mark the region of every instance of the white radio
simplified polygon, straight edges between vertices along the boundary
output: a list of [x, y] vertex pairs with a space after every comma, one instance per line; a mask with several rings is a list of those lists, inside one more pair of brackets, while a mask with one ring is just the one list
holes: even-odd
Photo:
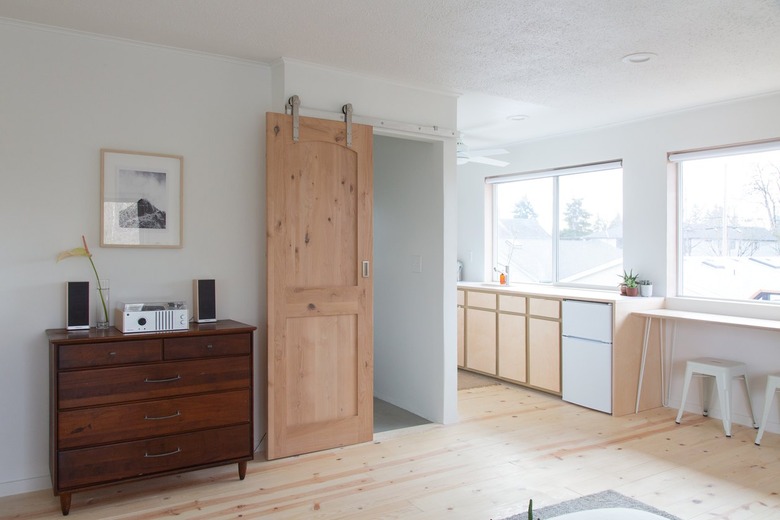
[[172, 302], [138, 303], [119, 303], [116, 308], [115, 321], [116, 326], [122, 333], [155, 332], [162, 331], [183, 330], [189, 328], [189, 317], [185, 302], [180, 301]]

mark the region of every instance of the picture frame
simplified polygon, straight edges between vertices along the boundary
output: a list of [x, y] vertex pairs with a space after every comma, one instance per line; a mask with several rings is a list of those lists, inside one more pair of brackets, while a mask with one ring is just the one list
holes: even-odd
[[101, 192], [100, 247], [181, 248], [183, 223], [183, 156], [174, 155], [107, 149], [101, 149]]

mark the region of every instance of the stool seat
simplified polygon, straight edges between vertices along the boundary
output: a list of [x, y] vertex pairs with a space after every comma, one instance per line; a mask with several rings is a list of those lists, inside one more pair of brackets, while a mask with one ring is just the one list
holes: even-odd
[[708, 416], [710, 402], [713, 386], [717, 386], [719, 399], [721, 407], [724, 431], [727, 437], [731, 437], [732, 432], [731, 427], [732, 423], [731, 404], [731, 390], [733, 379], [737, 378], [743, 380], [746, 398], [753, 422], [754, 428], [758, 428], [750, 397], [749, 387], [747, 379], [747, 366], [741, 362], [709, 357], [703, 357], [690, 360], [686, 362], [683, 391], [679, 410], [675, 422], [680, 425], [687, 396], [691, 381], [694, 376], [702, 376], [707, 384], [702, 394], [703, 406], [703, 415]]
[[775, 374], [767, 376], [764, 407], [759, 429], [755, 441], [755, 445], [760, 445], [760, 442], [765, 430], [766, 425], [775, 393], [780, 389], [780, 374]]

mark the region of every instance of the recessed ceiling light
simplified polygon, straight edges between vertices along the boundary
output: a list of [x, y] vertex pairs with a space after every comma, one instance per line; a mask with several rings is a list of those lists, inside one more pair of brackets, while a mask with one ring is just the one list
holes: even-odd
[[648, 52], [640, 52], [627, 55], [622, 58], [622, 62], [630, 64], [640, 64], [648, 62], [652, 60], [658, 56], [654, 53]]
[[514, 121], [523, 121], [529, 118], [529, 116], [524, 114], [514, 114], [516, 115], [511, 115], [507, 117], [507, 120]]

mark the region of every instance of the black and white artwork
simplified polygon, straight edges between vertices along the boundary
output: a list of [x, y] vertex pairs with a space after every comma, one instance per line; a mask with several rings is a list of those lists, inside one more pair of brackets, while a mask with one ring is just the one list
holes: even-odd
[[117, 185], [120, 192], [134, 201], [129, 206], [119, 212], [119, 227], [124, 228], [155, 229], [166, 229], [166, 172], [160, 171], [151, 171], [120, 169], [118, 173]]
[[182, 168], [183, 160], [181, 156], [109, 150], [101, 150], [101, 178], [102, 194], [101, 247], [181, 247], [182, 209]]

